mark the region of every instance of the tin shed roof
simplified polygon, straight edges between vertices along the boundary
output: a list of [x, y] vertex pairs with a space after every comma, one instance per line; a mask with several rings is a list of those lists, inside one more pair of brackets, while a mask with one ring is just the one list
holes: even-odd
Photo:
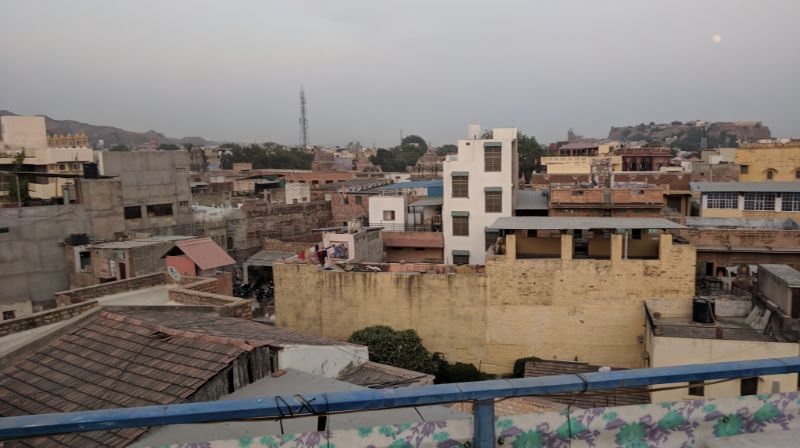
[[202, 270], [207, 270], [225, 266], [234, 265], [236, 262], [219, 246], [210, 238], [199, 238], [195, 239], [178, 241], [175, 246], [184, 254], [192, 260]]

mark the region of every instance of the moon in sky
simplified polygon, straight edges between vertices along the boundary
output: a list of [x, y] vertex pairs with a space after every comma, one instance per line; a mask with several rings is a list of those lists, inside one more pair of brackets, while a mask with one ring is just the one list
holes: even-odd
[[712, 42], [716, 44], [718, 44], [720, 43], [722, 39], [720, 34], [715, 34], [712, 38]]

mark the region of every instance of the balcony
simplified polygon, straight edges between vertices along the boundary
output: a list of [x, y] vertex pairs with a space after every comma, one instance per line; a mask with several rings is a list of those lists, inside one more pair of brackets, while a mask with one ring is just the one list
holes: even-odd
[[[665, 388], [686, 388], [689, 382], [715, 382], [800, 371], [800, 357], [614, 371], [391, 389], [379, 389], [168, 405], [0, 418], [0, 441], [36, 436], [148, 426], [180, 425], [173, 447], [200, 446], [211, 447], [385, 447], [412, 446], [435, 447], [467, 446], [488, 447], [522, 446], [527, 447], [564, 446], [678, 446], [709, 447], [726, 446], [747, 434], [747, 442], [763, 445], [790, 438], [800, 425], [798, 391], [717, 399], [589, 409], [572, 409], [568, 406], [565, 411], [495, 416], [495, 403], [518, 397], [576, 396], [609, 389], [650, 387], [650, 391], [664, 389], [655, 385], [671, 384]], [[327, 415], [448, 404], [457, 402], [474, 402], [472, 418], [442, 421], [403, 422], [352, 429], [328, 428]], [[220, 432], [220, 441], [197, 440], [188, 444], [203, 423], [228, 421], [285, 420], [315, 418], [320, 431], [295, 434], [259, 434], [257, 430], [235, 440], [236, 432]]]

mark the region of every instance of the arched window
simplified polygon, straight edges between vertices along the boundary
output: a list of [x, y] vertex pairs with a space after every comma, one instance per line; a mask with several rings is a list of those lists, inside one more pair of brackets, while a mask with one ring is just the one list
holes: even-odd
[[800, 180], [800, 170], [797, 170], [795, 173], [795, 178], [799, 180]]
[[775, 170], [771, 169], [768, 169], [766, 172], [766, 179], [769, 181], [773, 180], [775, 175]]

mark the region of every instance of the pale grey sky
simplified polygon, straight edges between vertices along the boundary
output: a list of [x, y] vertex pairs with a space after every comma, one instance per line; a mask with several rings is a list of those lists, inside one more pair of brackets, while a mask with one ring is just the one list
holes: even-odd
[[[0, 109], [117, 126], [136, 131], [154, 129], [176, 137], [197, 135], [218, 140], [298, 142], [299, 85], [306, 86], [312, 144], [344, 144], [350, 140], [387, 145], [396, 143], [401, 132], [417, 133], [438, 145], [461, 139], [471, 121], [487, 127], [515, 126], [545, 142], [563, 139], [569, 126], [585, 136], [606, 136], [609, 126], [678, 120], [764, 120], [777, 136], [800, 136], [800, 0], [593, 0], [511, 1], [419, 0], [217, 1], [127, 0], [0, 0]], [[711, 42], [716, 33], [722, 42]]]

